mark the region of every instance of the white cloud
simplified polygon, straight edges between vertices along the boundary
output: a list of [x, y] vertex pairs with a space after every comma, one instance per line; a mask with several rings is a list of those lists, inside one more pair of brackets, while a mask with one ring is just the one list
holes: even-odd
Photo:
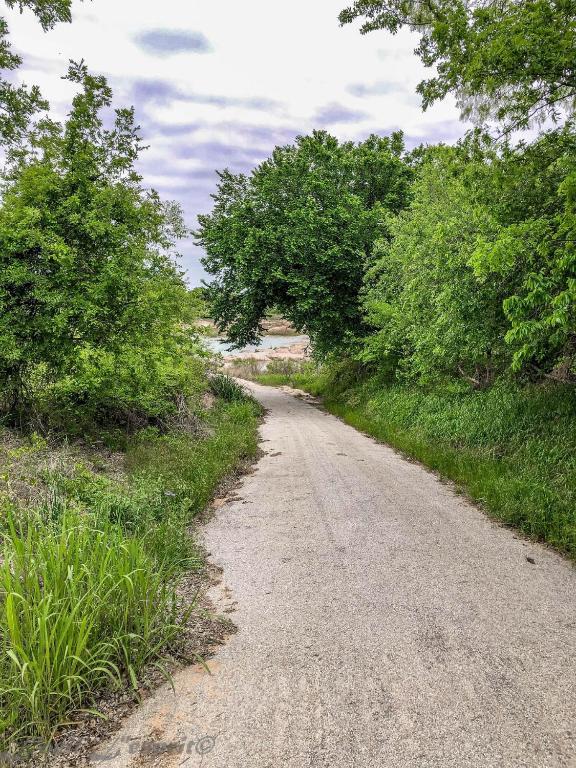
[[[418, 37], [405, 31], [393, 36], [383, 32], [360, 37], [357, 28], [339, 26], [337, 17], [346, 0], [293, 0], [287, 7], [265, 0], [229, 2], [166, 0], [95, 0], [84, 3], [75, 0], [73, 25], [61, 25], [45, 34], [29, 12], [6, 11], [13, 42], [24, 57], [21, 80], [38, 83], [60, 117], [66, 112], [73, 90], [62, 78], [69, 59], [85, 59], [91, 69], [109, 76], [118, 104], [135, 102], [137, 118], [144, 128], [144, 141], [152, 146], [141, 162], [146, 181], [182, 201], [191, 227], [198, 212], [209, 210], [216, 179], [212, 169], [226, 167], [246, 169], [268, 155], [276, 143], [285, 143], [317, 127], [324, 127], [342, 139], [360, 139], [373, 131], [383, 134], [402, 127], [411, 141], [452, 141], [465, 130], [450, 99], [422, 114], [414, 89], [427, 72], [413, 53]], [[192, 283], [201, 275], [197, 253], [188, 243], [183, 250]], [[168, 54], [170, 39], [175, 46], [174, 55]]]

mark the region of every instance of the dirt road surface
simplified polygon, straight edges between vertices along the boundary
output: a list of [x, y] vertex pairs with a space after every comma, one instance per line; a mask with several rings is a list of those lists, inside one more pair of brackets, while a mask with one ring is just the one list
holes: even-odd
[[166, 685], [128, 720], [120, 734], [93, 757], [94, 765], [133, 768], [144, 766], [226, 768], [547, 768], [576, 765], [576, 572], [572, 565], [539, 545], [528, 543], [497, 525], [430, 473], [309, 404], [281, 391], [250, 385], [269, 413], [261, 430], [265, 455], [237, 492], [240, 498], [220, 508], [204, 534], [213, 561], [225, 569], [218, 599], [239, 629], [210, 663], [211, 675], [198, 667], [182, 671], [175, 678], [176, 695]]

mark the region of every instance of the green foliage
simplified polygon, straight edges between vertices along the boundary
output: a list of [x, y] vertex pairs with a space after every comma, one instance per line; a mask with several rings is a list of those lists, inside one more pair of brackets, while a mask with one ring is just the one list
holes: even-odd
[[470, 261], [483, 286], [498, 281], [507, 283], [509, 287], [503, 306], [510, 325], [505, 338], [514, 353], [512, 364], [515, 370], [534, 369], [566, 379], [576, 374], [576, 132], [570, 123], [563, 130], [545, 133], [530, 145], [507, 148], [493, 163], [495, 197], [492, 206], [501, 224], [500, 230], [491, 238], [481, 237]]
[[548, 118], [558, 122], [573, 113], [576, 102], [576, 76], [574, 68], [574, 52], [576, 48], [576, 3], [572, 0], [506, 0], [497, 3], [469, 2], [465, 0], [443, 0], [407, 2], [403, 0], [357, 0], [340, 14], [341, 24], [349, 23], [358, 18], [363, 19], [362, 33], [383, 28], [393, 33], [405, 26], [422, 35], [416, 52], [426, 67], [436, 66], [437, 74], [418, 86], [425, 108], [450, 93], [454, 94], [464, 116], [482, 122], [491, 118], [503, 124], [508, 132]]
[[54, 727], [68, 719], [70, 713], [90, 706], [93, 693], [112, 681], [117, 683], [127, 674], [135, 685], [141, 668], [172, 640], [178, 630], [173, 574], [147, 554], [140, 539], [125, 536], [119, 526], [79, 515], [68, 509], [63, 501], [64, 511], [57, 520], [31, 518], [22, 523], [12, 519], [4, 541], [2, 575], [2, 602], [0, 614], [0, 715], [5, 739], [39, 738], [47, 742], [52, 738]]
[[[4, 145], [12, 143], [20, 139], [27, 129], [31, 116], [37, 112], [47, 107], [47, 103], [43, 100], [38, 86], [28, 87], [24, 85], [16, 85], [4, 77], [0, 77], [0, 143]], [[21, 63], [21, 57], [14, 53], [11, 49], [8, 37], [8, 26], [5, 18], [0, 18], [0, 69], [7, 71], [14, 71]]]
[[147, 345], [139, 347], [126, 345], [114, 352], [85, 346], [73, 360], [68, 370], [54, 381], [45, 382], [41, 377], [35, 383], [34, 405], [37, 418], [44, 424], [70, 433], [89, 433], [102, 427], [112, 426], [132, 432], [150, 422], [159, 427], [166, 427], [195, 408], [206, 388], [206, 365], [205, 354], [190, 331], [177, 328], [160, 338], [152, 336]]
[[204, 286], [203, 286], [193, 288], [188, 291], [188, 295], [192, 312], [192, 316], [195, 318], [211, 318], [212, 314], [209, 298], [209, 290]]
[[191, 333], [185, 334], [179, 324], [190, 318], [192, 307], [180, 274], [173, 261], [173, 245], [185, 232], [179, 209], [143, 188], [133, 166], [141, 148], [132, 110], [118, 109], [112, 129], [104, 129], [100, 112], [111, 104], [111, 92], [104, 78], [90, 75], [83, 64], [71, 66], [67, 79], [81, 85], [64, 128], [46, 131], [37, 149], [25, 155], [7, 177], [0, 217], [0, 380], [7, 413], [23, 414], [35, 398], [34, 383], [41, 379], [43, 394], [51, 392], [78, 408], [85, 404], [92, 410], [112, 405], [120, 411], [133, 406], [156, 417], [164, 410], [178, 379], [185, 379], [183, 367], [198, 351]]
[[435, 147], [421, 154], [409, 208], [390, 222], [391, 239], [375, 244], [373, 267], [367, 272], [364, 306], [372, 330], [355, 356], [393, 377], [404, 374], [427, 382], [447, 376], [462, 377], [479, 388], [510, 369], [529, 377], [551, 375], [567, 382], [575, 374], [576, 346], [576, 278], [574, 205], [572, 194], [576, 135], [570, 124], [562, 130], [546, 133], [532, 144], [498, 148], [469, 139], [456, 148]]
[[215, 320], [231, 341], [240, 346], [257, 341], [262, 331], [260, 322], [273, 307], [299, 329], [310, 333], [318, 355], [335, 346], [347, 344], [363, 327], [359, 292], [374, 238], [386, 236], [388, 217], [405, 206], [411, 171], [403, 158], [403, 143], [400, 133], [384, 139], [374, 136], [359, 144], [340, 143], [325, 132], [316, 131], [311, 136], [299, 137], [295, 145], [276, 148], [271, 158], [258, 167], [249, 177], [222, 171], [213, 213], [199, 217], [198, 241], [206, 250], [205, 267], [215, 278], [210, 287], [210, 296]]
[[160, 479], [165, 489], [175, 495], [167, 497], [184, 506], [188, 518], [202, 511], [216, 490], [218, 483], [242, 461], [256, 455], [258, 442], [257, 427], [261, 411], [254, 401], [245, 397], [217, 407], [205, 415], [210, 433], [201, 440], [192, 440], [186, 434], [175, 432], [141, 440], [135, 439], [128, 448], [127, 465], [132, 476], [140, 481], [146, 481], [151, 478]]
[[241, 401], [246, 399], [246, 394], [241, 385], [236, 382], [231, 376], [223, 373], [218, 373], [211, 376], [209, 380], [210, 388], [213, 394], [227, 402]]
[[3, 520], [3, 543], [0, 591], [0, 720], [3, 726], [0, 749], [31, 737], [47, 744], [61, 724], [68, 722], [84, 709], [94, 709], [97, 693], [107, 686], [129, 683], [136, 689], [142, 668], [152, 663], [162, 666], [161, 658], [168, 650], [177, 650], [179, 637], [191, 606], [181, 608], [176, 592], [182, 571], [199, 566], [200, 559], [187, 529], [194, 515], [204, 508], [224, 476], [256, 453], [259, 409], [247, 398], [228, 404], [220, 402], [206, 415], [199, 436], [181, 430], [162, 435], [147, 430], [131, 439], [126, 458], [130, 478], [116, 478], [96, 473], [79, 464], [71, 475], [56, 470], [44, 477], [50, 488], [39, 506], [11, 510]]
[[[454, 147], [420, 148], [403, 161], [401, 147], [371, 139], [361, 145], [341, 145], [324, 134], [314, 134], [293, 147], [279, 149], [248, 178], [224, 175], [214, 212], [202, 220], [202, 241], [209, 253], [205, 264], [217, 276], [211, 287], [217, 321], [238, 345], [253, 341], [261, 330], [260, 320], [272, 302], [299, 328], [309, 332], [318, 358], [344, 351], [392, 378], [405, 375], [425, 382], [453, 375], [482, 388], [510, 369], [526, 377], [550, 375], [568, 382], [576, 373], [576, 254], [575, 180], [576, 133], [570, 122], [563, 129], [543, 133], [533, 144], [499, 145], [476, 133]], [[344, 180], [349, 167], [354, 171], [344, 190], [326, 179], [340, 172]]]
[[21, 13], [26, 9], [31, 10], [38, 19], [44, 30], [52, 29], [59, 22], [66, 22], [70, 23], [72, 21], [71, 10], [72, 0], [4, 0], [9, 8], [17, 8]]
[[[30, 121], [33, 115], [48, 108], [47, 102], [42, 99], [38, 85], [29, 88], [25, 85], [18, 86], [1, 76], [0, 81], [0, 144], [11, 144], [25, 139], [30, 128]], [[22, 13], [26, 8], [33, 12], [45, 30], [51, 29], [57, 22], [71, 22], [71, 0], [4, 0], [9, 8], [17, 7]], [[8, 37], [8, 26], [6, 20], [0, 17], [0, 69], [10, 71], [17, 69], [22, 62], [21, 57], [12, 51]]]
[[[490, 208], [479, 199], [474, 190], [482, 180], [482, 168], [471, 168], [460, 159], [458, 150], [439, 148], [428, 152], [413, 187], [412, 205], [391, 224], [392, 241], [377, 244], [375, 264], [367, 275], [366, 311], [368, 319], [378, 332], [367, 339], [361, 358], [383, 366], [398, 365], [403, 372], [424, 379], [430, 379], [446, 373], [464, 377], [478, 385], [489, 382], [502, 365], [506, 324], [502, 304], [506, 294], [506, 281], [479, 282], [470, 263], [479, 237], [489, 241], [498, 231], [498, 225]], [[474, 184], [469, 184], [472, 171]]]

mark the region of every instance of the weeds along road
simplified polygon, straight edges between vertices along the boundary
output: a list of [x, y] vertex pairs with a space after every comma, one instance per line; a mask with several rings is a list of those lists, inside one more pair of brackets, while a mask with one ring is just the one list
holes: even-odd
[[[224, 568], [223, 599], [239, 629], [210, 663], [211, 676], [198, 667], [183, 671], [175, 678], [176, 696], [165, 686], [128, 721], [108, 754], [121, 753], [106, 766], [203, 766], [207, 768], [432, 768], [491, 768], [576, 766], [576, 572], [572, 565], [539, 545], [524, 542], [497, 525], [428, 472], [316, 408], [279, 390], [249, 385], [268, 411], [262, 434], [265, 455], [237, 492], [240, 498], [222, 507], [204, 532], [212, 559]], [[130, 756], [139, 740], [157, 745]]]

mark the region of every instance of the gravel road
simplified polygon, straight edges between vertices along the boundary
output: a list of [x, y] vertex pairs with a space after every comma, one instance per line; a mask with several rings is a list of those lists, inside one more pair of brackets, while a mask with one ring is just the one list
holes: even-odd
[[557, 555], [502, 528], [427, 471], [307, 403], [282, 391], [250, 385], [269, 413], [261, 430], [265, 455], [237, 492], [239, 497], [220, 508], [204, 532], [213, 561], [224, 568], [224, 581], [215, 597], [239, 628], [210, 663], [211, 675], [198, 667], [182, 671], [175, 678], [176, 695], [165, 686], [130, 718], [117, 738], [93, 757], [93, 765], [230, 768], [548, 768], [576, 765], [576, 569]]

